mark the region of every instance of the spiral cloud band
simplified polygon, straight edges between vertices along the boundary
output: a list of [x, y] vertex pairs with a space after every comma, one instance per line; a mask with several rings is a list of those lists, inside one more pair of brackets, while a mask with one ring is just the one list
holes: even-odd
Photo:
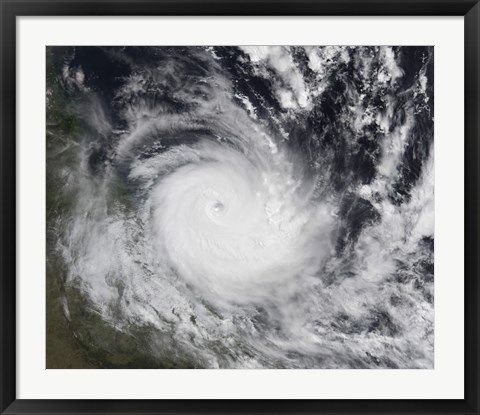
[[53, 47], [47, 49], [47, 219], [48, 232], [47, 287], [57, 286], [62, 315], [87, 365], [98, 367], [259, 368], [431, 368], [433, 364], [433, 49], [428, 47], [269, 47]]
[[[262, 301], [262, 297], [271, 289], [287, 283], [303, 272], [312, 273], [332, 249], [331, 233], [333, 213], [325, 206], [313, 209], [299, 192], [299, 183], [277, 167], [273, 169], [266, 164], [256, 165], [247, 159], [246, 155], [225, 146], [203, 144], [194, 149], [203, 163], [193, 163], [179, 168], [153, 188], [151, 206], [153, 210], [153, 237], [160, 245], [159, 252], [171, 260], [180, 275], [200, 290], [206, 290], [221, 299], [236, 303], [241, 302]], [[265, 154], [266, 163], [282, 156]], [[284, 161], [282, 165], [287, 168], [288, 162]]]

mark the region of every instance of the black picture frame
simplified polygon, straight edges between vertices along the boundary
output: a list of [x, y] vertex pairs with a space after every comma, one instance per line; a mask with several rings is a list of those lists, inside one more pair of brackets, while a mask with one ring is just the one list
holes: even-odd
[[[1, 245], [0, 253], [1, 273], [0, 412], [4, 414], [96, 414], [237, 413], [333, 413], [337, 414], [358, 413], [438, 413], [479, 414], [479, 302], [480, 296], [478, 278], [479, 253], [478, 248], [479, 148], [478, 144], [480, 129], [479, 83], [480, 37], [480, 5], [478, 0], [304, 0], [297, 1], [243, 0], [226, 1], [212, 0], [147, 0], [141, 1], [107, 0], [92, 1], [40, 0], [18, 1], [0, 0], [1, 28], [1, 116], [0, 162], [1, 188], [0, 223]], [[429, 16], [463, 16], [465, 24], [464, 40], [465, 56], [465, 299], [465, 398], [460, 400], [218, 400], [35, 400], [16, 398], [16, 196], [16, 16], [104, 16], [184, 15], [205, 16], [252, 15], [301, 16], [305, 15], [344, 16]]]

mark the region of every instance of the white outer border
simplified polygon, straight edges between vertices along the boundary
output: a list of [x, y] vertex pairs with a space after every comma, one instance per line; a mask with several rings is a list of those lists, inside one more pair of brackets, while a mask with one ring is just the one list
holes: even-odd
[[[17, 21], [17, 187], [18, 231], [17, 266], [17, 399], [64, 398], [128, 399], [164, 398], [177, 399], [200, 398], [327, 398], [334, 399], [369, 398], [454, 399], [463, 398], [463, 280], [464, 274], [463, 247], [464, 184], [463, 170], [463, 17], [400, 18], [304, 17], [287, 18], [275, 17], [233, 17], [211, 18], [183, 17], [168, 18], [150, 17], [125, 18], [109, 17], [19, 17]], [[436, 217], [435, 238], [435, 370], [86, 370], [45, 370], [45, 45], [67, 45], [238, 45], [278, 44], [293, 45], [315, 44], [372, 45], [435, 45], [435, 161], [436, 165], [435, 212]]]

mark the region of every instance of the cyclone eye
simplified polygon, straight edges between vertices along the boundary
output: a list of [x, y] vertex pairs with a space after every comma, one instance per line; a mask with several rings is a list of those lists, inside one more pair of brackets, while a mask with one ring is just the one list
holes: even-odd
[[216, 202], [213, 207], [213, 209], [215, 213], [219, 213], [223, 211], [225, 207], [223, 203], [219, 202]]
[[[56, 287], [47, 298], [47, 332], [56, 342], [65, 338], [67, 347], [54, 347], [46, 360], [69, 367], [77, 363], [107, 368], [346, 369], [432, 369], [434, 361], [435, 154], [433, 142], [434, 48], [429, 46], [131, 46], [72, 46], [46, 47], [46, 177], [47, 287]], [[75, 352], [74, 362], [55, 354], [61, 349]], [[56, 324], [66, 318], [69, 324]]]

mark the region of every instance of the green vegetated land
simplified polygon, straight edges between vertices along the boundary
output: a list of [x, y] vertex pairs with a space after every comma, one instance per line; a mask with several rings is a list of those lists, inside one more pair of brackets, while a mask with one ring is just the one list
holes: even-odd
[[46, 121], [47, 128], [46, 135], [46, 152], [47, 156], [46, 165], [47, 184], [46, 195], [47, 245], [46, 260], [46, 368], [91, 368], [96, 367], [86, 357], [85, 353], [77, 341], [66, 317], [63, 302], [65, 288], [63, 284], [61, 261], [57, 258], [55, 250], [57, 241], [56, 224], [59, 218], [68, 212], [70, 199], [63, 192], [59, 192], [57, 186], [61, 179], [57, 168], [63, 163], [69, 164], [68, 157], [72, 157], [68, 142], [74, 140], [78, 133], [78, 126], [76, 118], [68, 106], [62, 93], [58, 71], [61, 62], [56, 61], [52, 48], [47, 48], [46, 65], [47, 82], [46, 99], [47, 108]]
[[[148, 353], [151, 335], [159, 335], [152, 328], [143, 326], [130, 327], [128, 335], [115, 329], [113, 325], [104, 321], [73, 282], [66, 283], [67, 268], [57, 250], [61, 232], [68, 220], [76, 200], [75, 186], [65, 186], [77, 164], [82, 136], [82, 121], [76, 114], [72, 91], [66, 92], [61, 76], [65, 48], [47, 48], [46, 65], [47, 80], [46, 100], [47, 98], [46, 165], [47, 186], [46, 193], [47, 236], [46, 269], [46, 368], [159, 368], [192, 367], [191, 362], [175, 362], [171, 360], [157, 361]], [[119, 189], [112, 189], [112, 195], [118, 194]]]

